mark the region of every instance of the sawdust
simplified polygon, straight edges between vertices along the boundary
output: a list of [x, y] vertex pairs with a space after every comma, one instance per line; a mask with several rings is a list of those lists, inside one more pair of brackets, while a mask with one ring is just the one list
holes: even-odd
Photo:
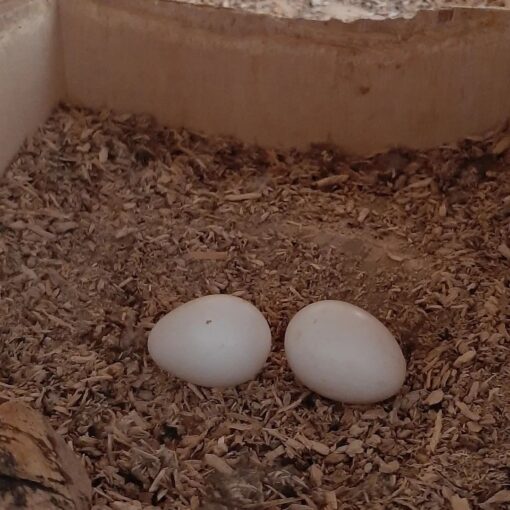
[[[84, 462], [93, 482], [95, 510], [158, 508], [382, 509], [495, 508], [508, 502], [510, 436], [509, 334], [510, 156], [503, 131], [422, 153], [400, 150], [366, 159], [352, 159], [327, 146], [283, 152], [245, 146], [234, 140], [206, 138], [198, 134], [159, 127], [147, 118], [63, 107], [28, 141], [4, 177], [0, 189], [0, 269], [1, 401], [18, 398], [43, 411]], [[296, 383], [285, 362], [281, 342], [288, 321], [299, 308], [324, 298], [347, 300], [367, 309], [392, 329], [408, 359], [408, 376], [400, 396], [379, 405], [364, 407], [343, 406], [315, 396]], [[254, 382], [226, 391], [202, 389], [176, 380], [156, 368], [146, 353], [147, 333], [156, 320], [177, 305], [200, 295], [219, 292], [235, 294], [251, 301], [269, 318], [275, 345], [265, 370]]]
[[239, 9], [262, 14], [268, 14], [279, 17], [288, 18], [298, 18], [320, 20], [337, 19], [347, 21], [352, 21], [358, 19], [381, 19], [403, 17], [411, 17], [421, 10], [438, 9], [452, 7], [485, 7], [510, 8], [510, 0], [159, 0], [163, 1], [176, 1], [201, 5]]

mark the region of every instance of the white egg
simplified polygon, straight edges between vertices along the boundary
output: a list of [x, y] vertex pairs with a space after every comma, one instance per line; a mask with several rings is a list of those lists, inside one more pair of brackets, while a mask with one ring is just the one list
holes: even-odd
[[235, 386], [254, 378], [262, 368], [271, 350], [271, 334], [269, 326], [263, 315], [255, 306], [238, 297], [226, 295], [212, 295], [196, 299], [176, 308], [157, 322], [149, 336], [148, 347], [151, 357], [159, 367], [188, 382], [207, 387], [226, 387]]
[[285, 336], [285, 350], [289, 364], [297, 379], [310, 389], [327, 398], [345, 403], [360, 404], [373, 403], [384, 400], [398, 393], [404, 381], [406, 372], [406, 363], [400, 347], [388, 329], [374, 317], [367, 312], [351, 304], [339, 301], [323, 301], [309, 305], [297, 313], [289, 323]]

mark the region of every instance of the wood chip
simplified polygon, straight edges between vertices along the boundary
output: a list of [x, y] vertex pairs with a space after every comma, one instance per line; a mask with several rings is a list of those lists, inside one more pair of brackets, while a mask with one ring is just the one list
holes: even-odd
[[476, 351], [472, 350], [468, 350], [470, 351], [467, 351], [456, 359], [454, 363], [454, 367], [458, 368], [462, 366], [466, 365], [475, 359], [476, 355]]
[[408, 189], [418, 189], [427, 187], [432, 183], [433, 179], [430, 177], [412, 183], [408, 185]]
[[388, 474], [392, 474], [398, 471], [400, 467], [400, 463], [396, 460], [391, 461], [388, 463], [386, 463], [381, 460], [379, 460], [379, 471], [382, 473]]
[[319, 189], [323, 189], [332, 188], [341, 185], [349, 180], [349, 174], [343, 174], [341, 175], [335, 175], [323, 178], [318, 180], [316, 184]]
[[506, 243], [502, 243], [498, 246], [498, 250], [501, 255], [507, 259], [510, 260], [510, 248]]
[[325, 456], [329, 454], [330, 452], [330, 448], [326, 445], [318, 441], [312, 441], [309, 441], [309, 446], [312, 450], [321, 455]]
[[433, 431], [430, 439], [429, 446], [431, 453], [434, 453], [438, 445], [441, 438], [442, 428], [442, 417], [443, 415], [441, 409], [436, 415]]
[[496, 155], [500, 155], [507, 151], [510, 147], [510, 135], [508, 135], [503, 137], [493, 146], [492, 150], [492, 154]]
[[65, 233], [73, 230], [79, 227], [79, 223], [72, 221], [65, 221], [61, 222], [56, 222], [53, 226], [53, 230], [57, 233]]
[[262, 194], [258, 192], [250, 192], [252, 193], [236, 194], [229, 194], [225, 196], [225, 200], [232, 202], [248, 201], [252, 200], [256, 200], [261, 198]]
[[362, 208], [359, 213], [358, 216], [357, 220], [361, 223], [362, 223], [366, 220], [370, 213], [370, 209], [366, 208]]
[[356, 439], [356, 440], [351, 441], [345, 450], [345, 453], [351, 457], [361, 454], [364, 452], [363, 443], [361, 440]]
[[444, 393], [442, 389], [438, 389], [433, 391], [427, 396], [427, 397], [425, 401], [426, 404], [430, 406], [436, 405], [443, 401], [444, 395]]
[[455, 494], [450, 497], [450, 502], [452, 510], [471, 510], [471, 507], [468, 500], [459, 496]]
[[510, 490], [503, 489], [505, 490], [501, 490], [492, 496], [482, 504], [479, 506], [484, 510], [490, 510], [494, 508], [498, 508], [501, 504], [510, 503]]
[[217, 261], [228, 260], [229, 255], [228, 252], [223, 252], [206, 251], [202, 252], [190, 252], [189, 255], [191, 259], [199, 261]]
[[472, 421], [471, 421], [467, 423], [468, 429], [473, 433], [478, 434], [483, 428], [480, 424]]
[[310, 467], [309, 474], [311, 483], [316, 487], [320, 487], [322, 483], [322, 472], [320, 468], [315, 464], [314, 464]]
[[325, 504], [326, 506], [326, 510], [338, 510], [339, 507], [337, 497], [334, 491], [326, 491], [324, 495]]
[[108, 159], [109, 151], [107, 147], [103, 146], [100, 150], [98, 156], [99, 162], [102, 164], [106, 163]]
[[220, 473], [227, 475], [233, 473], [233, 469], [221, 458], [216, 455], [212, 454], [205, 454], [204, 459], [207, 465], [213, 468]]
[[456, 404], [459, 409], [464, 416], [470, 420], [476, 422], [480, 420], [480, 416], [470, 410], [468, 406], [463, 402], [456, 402]]
[[403, 262], [405, 259], [405, 257], [400, 255], [388, 252], [387, 251], [387, 256], [392, 260], [398, 262]]
[[31, 223], [26, 224], [26, 228], [37, 234], [43, 238], [47, 240], [54, 240], [56, 236], [54, 234], [47, 231], [38, 225]]

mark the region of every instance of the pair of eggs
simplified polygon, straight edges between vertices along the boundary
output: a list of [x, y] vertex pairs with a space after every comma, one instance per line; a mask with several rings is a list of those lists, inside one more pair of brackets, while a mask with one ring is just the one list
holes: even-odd
[[[351, 304], [339, 301], [320, 301], [303, 308], [291, 319], [285, 334], [285, 351], [289, 365], [297, 380], [316, 393], [333, 400], [347, 403], [366, 404], [385, 400], [399, 391], [405, 379], [406, 363], [399, 345], [386, 327], [369, 313]], [[227, 295], [212, 295], [196, 299], [176, 308], [157, 322], [149, 336], [148, 347], [151, 357], [159, 367], [184, 380], [200, 386], [213, 387], [231, 387], [251, 380], [262, 370], [271, 350], [271, 333], [269, 325], [260, 311], [250, 303], [238, 297]]]

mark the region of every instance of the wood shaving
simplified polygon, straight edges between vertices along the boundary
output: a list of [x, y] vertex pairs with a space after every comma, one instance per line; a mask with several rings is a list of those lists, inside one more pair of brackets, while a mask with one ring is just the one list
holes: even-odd
[[442, 415], [442, 411], [439, 411], [436, 416], [433, 429], [432, 434], [429, 445], [430, 451], [434, 453], [438, 445], [441, 438], [442, 429], [443, 425]]
[[474, 421], [476, 422], [480, 420], [480, 416], [476, 413], [472, 412], [466, 404], [462, 402], [456, 402], [457, 406], [462, 414], [463, 415], [470, 420]]
[[381, 473], [390, 474], [397, 472], [399, 470], [400, 466], [399, 462], [396, 460], [390, 461], [392, 462], [387, 463], [381, 460], [379, 460], [379, 470]]
[[463, 366], [468, 364], [474, 360], [476, 356], [476, 351], [473, 350], [469, 350], [460, 356], [454, 361], [453, 366], [456, 368]]
[[468, 500], [459, 496], [455, 494], [451, 496], [450, 501], [451, 506], [452, 510], [471, 510], [471, 507]]
[[[497, 144], [509, 134], [504, 130], [423, 152], [398, 149], [369, 158], [348, 157], [330, 145], [315, 146], [306, 151], [278, 151], [243, 145], [238, 141], [160, 127], [149, 118], [78, 109], [63, 105], [25, 145], [3, 178], [0, 188], [0, 394], [3, 401], [20, 399], [44, 413], [84, 463], [92, 481], [94, 510], [129, 509], [330, 509], [403, 508], [433, 510], [468, 500], [472, 507], [492, 509], [507, 504], [510, 427], [510, 385], [509, 262], [499, 248], [510, 244], [510, 216], [503, 207], [510, 202], [510, 153]], [[284, 361], [283, 338], [288, 321], [301, 307], [323, 298], [349, 301], [373, 313], [396, 335], [408, 362], [408, 375], [399, 396], [374, 406], [345, 406], [319, 397], [298, 384]], [[147, 334], [160, 317], [186, 301], [210, 293], [232, 293], [253, 302], [268, 317], [275, 343], [264, 371], [253, 382], [223, 391], [194, 387], [160, 371], [146, 354]], [[350, 176], [333, 185], [319, 186], [320, 181], [341, 174]]]
[[503, 244], [499, 245], [498, 250], [506, 259], [510, 260], [510, 247], [505, 243], [501, 243]]
[[495, 507], [499, 506], [504, 503], [510, 503], [510, 490], [501, 490], [491, 497], [485, 502], [481, 505], [480, 505], [483, 510], [488, 510]]
[[239, 9], [286, 18], [299, 18], [319, 20], [338, 19], [348, 21], [365, 18], [379, 19], [401, 17], [411, 17], [421, 10], [428, 9], [439, 9], [452, 6], [469, 7], [510, 7], [508, 0], [176, 0], [182, 2], [203, 5]]
[[425, 401], [426, 405], [433, 406], [439, 404], [443, 399], [444, 398], [444, 394], [443, 390], [439, 389], [437, 389], [430, 393]]

